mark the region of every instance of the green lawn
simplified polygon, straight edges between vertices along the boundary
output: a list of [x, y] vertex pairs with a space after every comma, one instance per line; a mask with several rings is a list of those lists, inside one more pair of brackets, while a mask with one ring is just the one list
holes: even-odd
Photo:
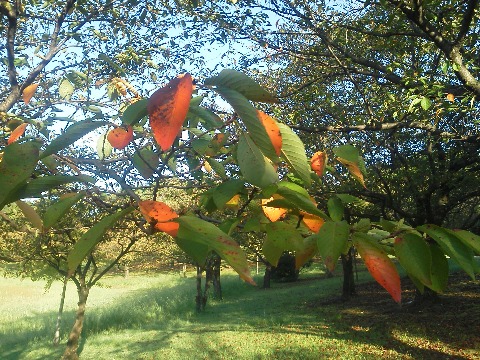
[[[102, 287], [93, 288], [88, 301], [85, 326], [81, 346], [81, 358], [86, 359], [328, 359], [427, 359], [444, 358], [473, 359], [480, 354], [477, 347], [480, 343], [471, 330], [468, 337], [462, 329], [456, 329], [459, 338], [451, 341], [437, 327], [435, 331], [429, 321], [441, 321], [434, 317], [423, 318], [418, 314], [408, 322], [404, 321], [411, 315], [394, 303], [383, 290], [368, 285], [365, 292], [346, 305], [330, 300], [340, 292], [341, 277], [326, 279], [317, 271], [313, 270], [297, 283], [273, 284], [273, 289], [265, 290], [242, 283], [236, 275], [229, 273], [222, 276], [224, 301], [210, 301], [205, 312], [197, 315], [194, 310], [195, 280], [192, 272], [186, 279], [175, 275], [132, 275], [127, 279], [117, 276], [106, 278]], [[59, 359], [63, 350], [63, 344], [56, 348], [51, 343], [62, 284], [55, 284], [45, 293], [44, 283], [0, 277], [0, 359]], [[63, 342], [72, 323], [77, 299], [74, 287], [69, 286], [63, 325]], [[368, 274], [361, 272], [360, 281], [368, 280]], [[371, 304], [370, 298], [378, 299], [380, 305]], [[469, 282], [476, 286], [478, 292], [478, 282]]]

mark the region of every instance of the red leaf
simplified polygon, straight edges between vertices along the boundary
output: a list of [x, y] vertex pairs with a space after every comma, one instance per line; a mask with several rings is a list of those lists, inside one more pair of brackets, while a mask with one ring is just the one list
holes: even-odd
[[132, 126], [128, 125], [126, 130], [122, 127], [118, 127], [110, 131], [107, 136], [107, 139], [112, 146], [114, 148], [119, 149], [123, 149], [132, 141], [133, 137], [133, 130]]
[[29, 123], [24, 123], [20, 125], [13, 130], [7, 142], [7, 144], [10, 144], [14, 142], [20, 138], [24, 133], [28, 124]]
[[322, 151], [320, 151], [315, 153], [310, 160], [311, 168], [320, 178], [323, 174], [327, 163], [328, 158], [326, 153]]
[[139, 206], [140, 210], [145, 218], [149, 223], [154, 224], [155, 230], [167, 233], [173, 237], [177, 235], [179, 224], [176, 222], [169, 221], [178, 217], [178, 214], [166, 204], [162, 202], [155, 201], [149, 200], [139, 202]]
[[170, 81], [165, 87], [161, 88], [154, 92], [148, 101], [147, 108], [149, 115], [149, 122], [156, 140], [164, 152], [171, 147], [180, 130], [187, 115], [192, 94], [193, 88], [193, 84], [191, 75], [187, 73]]
[[275, 151], [278, 156], [280, 156], [282, 145], [282, 138], [281, 133], [279, 127], [277, 123], [273, 118], [261, 111], [257, 110], [257, 116], [263, 125], [269, 137]]
[[386, 253], [369, 238], [367, 234], [359, 233], [355, 233], [353, 239], [353, 243], [366, 265], [369, 272], [378, 283], [387, 290], [392, 297], [397, 303], [401, 303], [401, 287], [399, 275], [395, 266]]

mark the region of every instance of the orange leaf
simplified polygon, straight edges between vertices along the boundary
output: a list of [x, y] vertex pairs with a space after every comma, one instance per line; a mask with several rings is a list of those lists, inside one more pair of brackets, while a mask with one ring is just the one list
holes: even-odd
[[365, 263], [369, 272], [378, 283], [387, 290], [397, 304], [401, 302], [401, 287], [399, 275], [395, 266], [386, 253], [379, 247], [367, 239], [356, 236], [353, 240], [354, 245]]
[[27, 104], [28, 104], [36, 91], [39, 85], [40, 84], [30, 84], [24, 89], [22, 94], [24, 103]]
[[303, 216], [302, 220], [309, 229], [310, 230], [315, 233], [319, 233], [318, 232], [323, 225], [325, 221], [320, 217], [310, 214], [301, 212]]
[[7, 144], [10, 144], [14, 142], [21, 137], [24, 133], [28, 124], [29, 123], [24, 123], [20, 125], [13, 130], [7, 142]]
[[257, 116], [263, 125], [268, 135], [276, 153], [279, 156], [281, 152], [282, 144], [282, 138], [280, 130], [277, 123], [273, 118], [261, 111], [257, 109]]
[[193, 88], [193, 84], [191, 75], [187, 73], [170, 81], [166, 86], [161, 88], [154, 92], [148, 101], [147, 108], [149, 115], [149, 122], [153, 132], [155, 139], [164, 152], [171, 147], [177, 136], [187, 115]]
[[174, 237], [177, 235], [179, 224], [175, 222], [169, 221], [178, 217], [177, 213], [167, 205], [165, 203], [151, 200], [147, 200], [139, 202], [139, 206], [140, 210], [145, 218], [149, 223], [154, 224], [154, 229], [158, 231], [164, 232]]
[[283, 208], [272, 207], [266, 206], [265, 205], [272, 201], [276, 199], [281, 199], [281, 197], [273, 195], [275, 196], [268, 199], [262, 199], [262, 209], [265, 215], [270, 221], [274, 222], [285, 216], [287, 212], [287, 210]]
[[114, 148], [119, 149], [123, 149], [132, 141], [133, 137], [133, 130], [132, 126], [128, 125], [126, 130], [122, 127], [118, 127], [110, 131], [107, 136], [107, 139], [112, 146]]
[[363, 175], [359, 167], [356, 163], [341, 158], [337, 158], [337, 160], [343, 164], [345, 166], [346, 166], [352, 176], [359, 181], [364, 188], [366, 188]]
[[317, 151], [312, 157], [310, 161], [311, 167], [312, 170], [320, 177], [323, 175], [328, 159], [326, 152], [321, 151]]
[[449, 92], [446, 97], [448, 101], [453, 102], [455, 98], [454, 94], [450, 93]]

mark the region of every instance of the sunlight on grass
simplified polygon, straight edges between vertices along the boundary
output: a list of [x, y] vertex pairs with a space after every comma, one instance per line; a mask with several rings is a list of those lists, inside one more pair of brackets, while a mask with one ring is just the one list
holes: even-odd
[[[223, 301], [209, 300], [205, 313], [194, 312], [195, 278], [193, 272], [185, 279], [176, 275], [134, 275], [127, 279], [118, 276], [108, 277], [103, 282], [103, 286], [92, 289], [88, 302], [84, 330], [80, 346], [81, 359], [187, 359], [328, 359], [332, 358], [351, 359], [415, 359], [419, 350], [432, 344], [437, 354], [451, 354], [453, 350], [436, 339], [429, 337], [428, 328], [415, 328], [403, 329], [393, 326], [381, 316], [377, 322], [374, 315], [359, 309], [340, 304], [319, 305], [341, 293], [341, 277], [325, 278], [321, 272], [312, 270], [297, 283], [272, 283], [273, 288], [267, 290], [249, 285], [239, 280], [238, 275], [225, 271], [222, 278]], [[68, 330], [73, 322], [76, 300], [76, 294], [73, 285], [68, 288], [66, 308], [62, 326], [63, 335], [61, 347], [53, 348], [51, 344], [62, 284], [55, 284], [46, 293], [41, 282], [21, 281], [17, 279], [0, 279], [3, 291], [0, 298], [0, 359], [60, 359]], [[361, 272], [359, 276], [360, 284], [370, 279], [368, 273]], [[361, 322], [350, 321], [356, 318]]]

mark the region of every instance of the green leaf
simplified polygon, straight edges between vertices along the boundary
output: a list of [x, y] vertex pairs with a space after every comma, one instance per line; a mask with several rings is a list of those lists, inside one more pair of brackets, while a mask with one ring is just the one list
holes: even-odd
[[213, 112], [209, 110], [199, 106], [194, 106], [191, 104], [189, 108], [189, 111], [187, 115], [187, 119], [189, 120], [189, 124], [191, 123], [190, 127], [194, 127], [192, 126], [199, 122], [198, 121], [202, 122], [207, 130], [215, 129], [223, 125], [223, 122], [220, 117]]
[[266, 259], [271, 265], [276, 266], [278, 265], [278, 262], [284, 250], [276, 246], [276, 245], [272, 240], [267, 238], [264, 242], [262, 246], [262, 252], [264, 255]]
[[346, 246], [350, 233], [350, 227], [346, 221], [335, 222], [331, 221], [328, 221], [323, 224], [318, 233], [311, 236], [316, 239], [318, 251], [329, 271], [333, 272], [337, 263], [339, 257]]
[[16, 203], [16, 204], [30, 223], [35, 227], [41, 231], [43, 230], [43, 221], [33, 207], [29, 204], [20, 200], [19, 199]]
[[216, 174], [222, 179], [226, 179], [227, 177], [224, 166], [218, 161], [213, 158], [209, 157], [207, 157], [206, 160]]
[[407, 272], [407, 273], [412, 275], [422, 283], [428, 286], [432, 286], [431, 275], [431, 271], [432, 261], [429, 247], [425, 240], [417, 234], [409, 232], [401, 235], [396, 238], [394, 244], [394, 248], [396, 257], [402, 266]]
[[54, 175], [48, 176], [41, 177], [34, 179], [29, 182], [19, 191], [17, 195], [18, 197], [13, 200], [16, 200], [22, 198], [30, 198], [37, 197], [41, 196], [41, 193], [53, 189], [55, 189], [62, 185], [75, 182], [85, 182], [94, 183], [95, 179], [89, 176], [84, 175], [72, 176], [64, 175]]
[[428, 287], [437, 292], [442, 293], [446, 287], [448, 282], [449, 270], [449, 266], [448, 261], [445, 256], [442, 250], [439, 245], [433, 244], [429, 246], [432, 259], [431, 275], [430, 276], [432, 284]]
[[201, 266], [205, 265], [206, 259], [211, 250], [207, 245], [188, 239], [176, 237], [175, 241], [180, 248], [191, 257], [193, 258], [195, 262]]
[[121, 116], [121, 120], [123, 124], [132, 126], [138, 124], [142, 118], [148, 115], [147, 106], [148, 99], [141, 99], [128, 106], [125, 110]]
[[473, 252], [471, 248], [467, 246], [454, 235], [447, 230], [432, 224], [428, 224], [416, 228], [420, 231], [424, 232], [437, 242], [445, 253], [447, 255], [457, 262], [464, 271], [473, 279], [475, 279], [475, 261]]
[[311, 172], [310, 165], [307, 158], [304, 145], [300, 138], [298, 136], [291, 128], [284, 124], [278, 123], [282, 137], [282, 141], [281, 158], [285, 160], [291, 170], [307, 185], [311, 185], [311, 178], [310, 174]]
[[107, 133], [104, 133], [98, 138], [96, 146], [97, 154], [100, 160], [102, 160], [111, 155], [113, 148], [109, 142], [107, 140]]
[[360, 152], [359, 151], [355, 146], [348, 144], [344, 145], [342, 145], [334, 148], [333, 150], [334, 154], [338, 157], [354, 163], [357, 164], [359, 163]]
[[274, 96], [260, 86], [255, 80], [240, 72], [229, 69], [223, 69], [219, 75], [205, 80], [204, 84], [208, 86], [215, 86], [227, 88], [237, 91], [249, 100], [253, 101], [274, 103], [278, 101]]
[[3, 157], [0, 163], [0, 211], [7, 204], [18, 199], [18, 193], [22, 188], [33, 172], [37, 163], [39, 153], [40, 143], [31, 141], [30, 142], [22, 143], [15, 142], [5, 147]]
[[293, 204], [300, 209], [305, 211], [313, 215], [319, 216], [326, 220], [330, 218], [322, 211], [318, 209], [314, 203], [313, 203], [305, 189], [291, 182], [282, 181], [278, 183], [277, 193]]
[[104, 61], [112, 68], [121, 76], [125, 76], [126, 74], [126, 72], [109, 57], [105, 54], [104, 53], [100, 53], [98, 56], [98, 59]]
[[222, 223], [219, 224], [219, 228], [224, 232], [230, 236], [237, 227], [240, 222], [239, 219], [235, 218], [225, 219]]
[[225, 205], [234, 195], [238, 194], [242, 190], [244, 186], [244, 181], [237, 179], [233, 179], [224, 182], [216, 187], [213, 192], [212, 197], [214, 202], [217, 209], [222, 209]]
[[234, 240], [214, 225], [196, 217], [190, 216], [182, 216], [174, 220], [180, 224], [179, 230], [177, 236], [178, 238], [197, 242], [209, 247], [220, 255], [240, 276], [244, 280], [252, 284], [256, 284], [251, 277], [247, 260], [244, 252]]
[[87, 134], [92, 131], [102, 126], [108, 125], [110, 123], [103, 121], [96, 121], [86, 120], [77, 122], [67, 128], [65, 132], [53, 140], [46, 148], [40, 156], [40, 159], [44, 158], [61, 150], [67, 147]]
[[430, 99], [426, 97], [423, 97], [420, 102], [421, 107], [425, 110], [427, 110], [431, 107], [432, 103]]
[[261, 188], [265, 187], [278, 181], [278, 175], [272, 165], [267, 160], [252, 140], [247, 134], [240, 134], [237, 152], [237, 160], [241, 171], [246, 180], [250, 183]]
[[476, 235], [471, 232], [464, 230], [447, 230], [447, 231], [455, 236], [459, 239], [466, 245], [468, 246], [475, 251], [477, 255], [480, 255], [480, 236]]
[[151, 178], [159, 165], [159, 159], [158, 155], [154, 153], [151, 149], [147, 148], [143, 148], [145, 149], [137, 150], [135, 153], [132, 160], [133, 164], [145, 180]]
[[244, 96], [236, 91], [226, 88], [217, 88], [216, 90], [233, 108], [242, 120], [246, 127], [254, 143], [256, 144], [263, 154], [276, 163], [278, 161], [278, 157], [265, 128], [257, 116], [256, 110]]
[[209, 148], [210, 142], [211, 140], [208, 139], [204, 137], [200, 138], [198, 138], [192, 141], [192, 146], [195, 151], [200, 155], [205, 155], [205, 154]]
[[303, 244], [303, 238], [301, 234], [296, 230], [295, 225], [283, 222], [274, 222], [266, 224], [267, 239], [271, 242], [278, 248], [282, 249], [284, 251], [295, 251], [301, 249]]
[[48, 207], [43, 217], [43, 222], [45, 230], [46, 229], [50, 228], [56, 224], [68, 211], [75, 204], [82, 198], [83, 198], [85, 194], [84, 191], [76, 194], [71, 194], [71, 196], [65, 197], [53, 204]]
[[340, 221], [343, 219], [344, 213], [344, 207], [343, 203], [338, 197], [334, 196], [329, 199], [327, 203], [328, 211], [330, 216], [333, 221]]
[[75, 89], [72, 83], [66, 78], [65, 78], [60, 82], [59, 89], [59, 93], [60, 97], [66, 100], [70, 100], [71, 97]]
[[84, 259], [89, 255], [96, 245], [100, 242], [107, 231], [113, 227], [116, 222], [134, 210], [133, 206], [111, 215], [106, 216], [86, 232], [82, 236], [75, 244], [74, 246], [67, 256], [68, 272], [68, 276], [71, 276]]

